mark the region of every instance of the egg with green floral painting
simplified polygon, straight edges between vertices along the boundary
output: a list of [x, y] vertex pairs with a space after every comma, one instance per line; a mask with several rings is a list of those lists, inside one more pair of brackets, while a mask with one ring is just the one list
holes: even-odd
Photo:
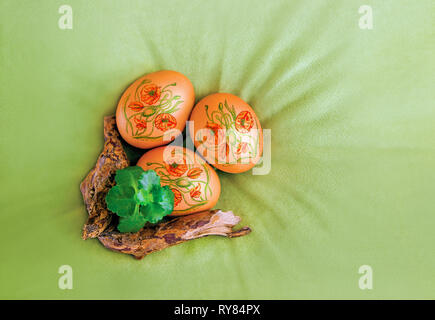
[[171, 215], [183, 215], [212, 209], [216, 204], [219, 198], [221, 190], [220, 180], [214, 169], [205, 162], [199, 155], [188, 149], [172, 145], [155, 148], [145, 153], [139, 160], [137, 164], [145, 170], [154, 170], [160, 177], [160, 182], [162, 186], [169, 186], [174, 195], [174, 209]]
[[125, 141], [131, 145], [139, 148], [146, 149], [167, 144], [171, 141], [183, 131], [188, 118], [194, 103], [194, 89], [192, 84], [186, 76], [178, 72], [172, 71], [158, 71], [141, 77], [132, 83], [125, 91], [119, 100], [116, 112], [116, 121], [118, 130]]
[[260, 159], [263, 148], [263, 135], [261, 125], [259, 120], [253, 109], [242, 99], [234, 95], [227, 93], [216, 93], [205, 97], [196, 104], [190, 116], [189, 133], [198, 152], [212, 165], [216, 168], [226, 172], [235, 173], [240, 173], [251, 169]]

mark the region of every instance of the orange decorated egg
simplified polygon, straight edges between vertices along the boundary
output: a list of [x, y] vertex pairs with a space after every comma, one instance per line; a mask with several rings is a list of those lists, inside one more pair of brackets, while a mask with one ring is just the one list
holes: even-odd
[[116, 114], [116, 120], [118, 129], [121, 135], [126, 142], [138, 148], [147, 149], [166, 144], [172, 140], [184, 130], [185, 125], [194, 103], [194, 89], [192, 84], [187, 77], [178, 72], [172, 71], [159, 71], [148, 74], [138, 79], [126, 89], [118, 103]]
[[161, 185], [163, 186], [168, 185], [174, 194], [174, 210], [171, 215], [184, 215], [211, 209], [215, 206], [219, 198], [221, 190], [220, 181], [216, 173], [201, 157], [190, 150], [182, 147], [174, 146], [165, 146], [150, 150], [143, 155], [136, 164], [146, 170], [154, 169], [160, 177]]
[[258, 118], [251, 107], [244, 101], [240, 98], [234, 95], [226, 93], [215, 93], [204, 98], [196, 104], [191, 114], [190, 119], [189, 133], [198, 152], [211, 164], [215, 167], [223, 171], [233, 173], [239, 173], [244, 172], [252, 168], [260, 159], [263, 147], [263, 136], [260, 123]]

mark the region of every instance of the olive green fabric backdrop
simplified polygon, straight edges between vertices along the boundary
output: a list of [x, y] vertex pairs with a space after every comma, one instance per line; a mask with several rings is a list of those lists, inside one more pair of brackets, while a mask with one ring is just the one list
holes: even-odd
[[[1, 227], [0, 298], [115, 298], [150, 299], [257, 298], [435, 298], [435, 232], [434, 201], [435, 179], [434, 33], [435, 9], [433, 0], [403, 1], [346, 0], [328, 1], [203, 1], [0, 1], [0, 78], [1, 120], [0, 131]], [[223, 190], [217, 207], [234, 210], [254, 230], [249, 236], [232, 240], [216, 237], [200, 239], [153, 254], [141, 261], [107, 250], [96, 240], [80, 240], [81, 228], [87, 215], [78, 186], [93, 164], [102, 147], [102, 117], [113, 113], [122, 91], [138, 76], [162, 69], [173, 69], [186, 74], [194, 84], [197, 100], [216, 91], [236, 93], [253, 106], [264, 128], [272, 129], [272, 169], [269, 175], [257, 176], [247, 173], [236, 175], [219, 173]], [[73, 269], [73, 290], [58, 289], [58, 267], [69, 264]], [[360, 30], [358, 8], [365, 4], [373, 6], [373, 30]], [[60, 30], [58, 8], [65, 3], [73, 8], [73, 30]], [[373, 290], [360, 290], [358, 269], [362, 264], [373, 267]]]

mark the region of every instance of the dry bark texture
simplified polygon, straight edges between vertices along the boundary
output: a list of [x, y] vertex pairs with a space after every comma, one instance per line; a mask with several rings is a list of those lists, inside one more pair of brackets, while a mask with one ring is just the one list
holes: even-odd
[[115, 183], [114, 177], [117, 170], [129, 166], [129, 161], [122, 145], [119, 134], [116, 128], [115, 116], [104, 117], [104, 137], [105, 141], [103, 150], [98, 158], [95, 166], [81, 183], [80, 187], [89, 215], [88, 219], [83, 228], [82, 239], [97, 238], [107, 248], [124, 253], [133, 255], [136, 259], [140, 259], [149, 254], [186, 241], [210, 235], [219, 235], [231, 238], [246, 235], [252, 231], [248, 226], [233, 232], [233, 227], [239, 223], [241, 219], [230, 211], [212, 210], [173, 218], [168, 216], [164, 221], [154, 225], [145, 227], [137, 233], [121, 233], [117, 231], [115, 225], [112, 221], [113, 214], [107, 209], [105, 199], [107, 193]]
[[98, 158], [95, 167], [89, 173], [80, 185], [80, 189], [82, 193], [87, 209], [89, 215], [88, 219], [83, 228], [82, 239], [94, 238], [98, 237], [110, 224], [113, 214], [107, 209], [105, 201], [106, 194], [115, 183], [114, 178], [116, 170], [129, 166], [129, 161], [121, 143], [120, 136], [116, 128], [115, 116], [109, 116], [104, 118], [104, 147], [102, 152]]
[[149, 254], [186, 241], [210, 235], [216, 235], [225, 236], [231, 238], [245, 235], [251, 232], [250, 228], [246, 227], [234, 232], [232, 228], [240, 222], [240, 217], [236, 216], [230, 211], [212, 210], [184, 216], [173, 218], [169, 221], [160, 223], [150, 227], [146, 227], [136, 233], [121, 233], [114, 231], [105, 232], [98, 237], [106, 248], [124, 253], [133, 255], [135, 258], [140, 259]]

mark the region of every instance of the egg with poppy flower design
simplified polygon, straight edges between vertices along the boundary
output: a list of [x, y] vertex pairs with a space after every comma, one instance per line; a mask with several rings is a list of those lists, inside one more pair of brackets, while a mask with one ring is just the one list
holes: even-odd
[[169, 186], [174, 195], [174, 209], [171, 215], [175, 216], [188, 214], [212, 209], [216, 204], [219, 198], [221, 190], [220, 180], [214, 169], [203, 160], [199, 155], [188, 149], [182, 147], [169, 145], [153, 149], [145, 153], [139, 160], [137, 164], [145, 170], [154, 170], [160, 177], [160, 182], [162, 186]]
[[216, 93], [205, 97], [197, 103], [193, 109], [189, 120], [193, 122], [189, 125], [189, 133], [198, 152], [212, 165], [216, 168], [229, 173], [240, 173], [250, 170], [260, 160], [263, 148], [263, 135], [261, 125], [259, 120], [253, 109], [242, 99], [232, 94], [226, 93]]
[[173, 71], [160, 71], [148, 74], [134, 81], [125, 91], [119, 100], [116, 112], [116, 121], [118, 130], [125, 141], [131, 145], [139, 148], [146, 149], [167, 144], [183, 131], [188, 118], [194, 103], [194, 89], [192, 84], [188, 78], [179, 72]]

